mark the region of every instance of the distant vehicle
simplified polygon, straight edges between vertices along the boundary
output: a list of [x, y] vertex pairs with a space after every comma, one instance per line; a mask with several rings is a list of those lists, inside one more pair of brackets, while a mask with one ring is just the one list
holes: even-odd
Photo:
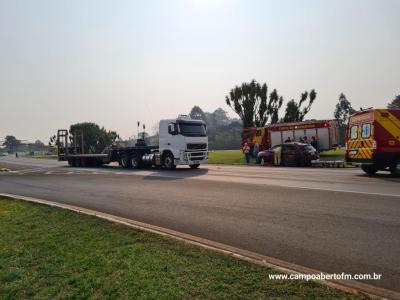
[[366, 109], [358, 112], [352, 115], [349, 119], [346, 135], [346, 161], [353, 164], [361, 165], [362, 170], [368, 174], [372, 175], [381, 170], [389, 170], [395, 176], [400, 176], [400, 109]]
[[187, 165], [194, 169], [199, 167], [201, 163], [206, 163], [208, 159], [208, 138], [206, 132], [206, 126], [203, 120], [195, 120], [185, 116], [180, 116], [174, 119], [161, 120], [159, 124], [159, 137], [157, 146], [148, 146], [143, 139], [138, 139], [136, 145], [131, 147], [112, 145], [103, 153], [89, 153], [83, 149], [84, 142], [84, 132], [80, 131], [75, 132], [72, 137], [72, 143], [69, 143], [69, 137], [68, 130], [58, 130], [57, 138], [58, 152], [58, 160], [63, 161], [67, 161], [70, 166], [78, 167], [99, 166], [113, 162], [117, 162], [124, 168], [138, 168], [156, 166], [172, 170], [178, 165]]
[[311, 161], [319, 159], [319, 154], [315, 148], [308, 144], [293, 142], [289, 143], [285, 143], [278, 145], [276, 145], [270, 149], [259, 152], [258, 156], [258, 160], [262, 166], [267, 165], [273, 165], [274, 159], [274, 154], [273, 150], [278, 147], [281, 147], [281, 166], [311, 166]]
[[338, 146], [339, 142], [339, 128], [337, 120], [312, 120], [310, 121], [287, 123], [283, 123], [271, 124], [264, 127], [257, 128], [253, 127], [243, 129], [242, 134], [242, 146], [246, 141], [252, 149], [255, 143], [260, 144], [260, 149], [264, 150], [286, 142], [289, 138], [293, 142], [298, 142], [305, 137], [310, 141], [314, 136], [318, 142], [318, 150], [321, 151], [332, 149]]

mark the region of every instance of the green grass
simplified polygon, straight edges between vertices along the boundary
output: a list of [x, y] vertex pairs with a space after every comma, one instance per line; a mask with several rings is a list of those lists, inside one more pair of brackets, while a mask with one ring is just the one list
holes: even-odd
[[25, 154], [21, 156], [29, 158], [44, 159], [58, 159], [58, 156], [55, 154], [46, 154], [36, 153], [33, 155]]
[[177, 299], [207, 298], [232, 299], [263, 299], [267, 298], [282, 299], [302, 299], [306, 298], [321, 299], [362, 299], [326, 287], [314, 282], [284, 281], [272, 281], [268, 279], [271, 269], [240, 260], [218, 253], [154, 234], [130, 228], [94, 217], [52, 207], [4, 198], [0, 198], [0, 299]]
[[326, 151], [322, 151], [320, 154], [320, 156], [340, 156], [344, 157], [345, 155], [345, 149], [343, 148], [339, 149], [335, 149]]
[[[245, 157], [241, 150], [217, 150], [209, 153], [208, 162], [211, 164], [239, 164], [243, 165], [246, 164]], [[256, 160], [252, 159], [252, 163], [254, 164]]]
[[339, 149], [335, 149], [321, 152], [320, 155], [320, 160], [325, 161], [334, 161], [345, 160], [345, 149], [343, 148]]

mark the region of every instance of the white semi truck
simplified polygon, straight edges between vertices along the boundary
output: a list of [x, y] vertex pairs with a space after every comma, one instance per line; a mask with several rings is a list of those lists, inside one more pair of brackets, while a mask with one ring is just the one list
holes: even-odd
[[201, 120], [194, 120], [187, 116], [179, 116], [177, 119], [171, 119], [161, 120], [159, 124], [159, 142], [157, 146], [148, 146], [143, 139], [138, 139], [135, 145], [130, 147], [123, 146], [111, 145], [102, 153], [88, 153], [84, 148], [84, 132], [80, 131], [72, 133], [70, 141], [68, 130], [62, 129], [58, 130], [57, 136], [58, 160], [63, 161], [68, 161], [69, 165], [75, 167], [81, 167], [98, 166], [114, 162], [118, 162], [122, 168], [162, 167], [171, 170], [176, 168], [177, 165], [187, 165], [194, 169], [208, 161], [208, 138], [206, 132], [206, 124]]

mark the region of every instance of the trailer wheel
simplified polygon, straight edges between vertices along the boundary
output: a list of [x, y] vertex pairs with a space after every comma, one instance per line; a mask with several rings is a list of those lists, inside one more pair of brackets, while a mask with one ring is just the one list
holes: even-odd
[[174, 158], [172, 154], [170, 153], [166, 153], [164, 156], [163, 163], [164, 167], [169, 170], [172, 170], [176, 168], [175, 164], [174, 163]]
[[362, 164], [361, 167], [362, 170], [369, 175], [375, 175], [378, 170], [376, 169], [374, 165], [364, 164]]
[[137, 169], [141, 167], [141, 164], [140, 159], [137, 155], [133, 155], [130, 160], [132, 168]]
[[123, 155], [122, 156], [120, 160], [120, 165], [124, 168], [130, 168], [131, 166], [131, 161], [127, 155], [125, 154]]
[[189, 168], [194, 169], [198, 169], [200, 165], [201, 164], [193, 164], [189, 166], [191, 167]]
[[396, 177], [400, 177], [400, 157], [398, 157], [394, 159], [394, 161], [390, 167], [390, 171], [392, 175]]

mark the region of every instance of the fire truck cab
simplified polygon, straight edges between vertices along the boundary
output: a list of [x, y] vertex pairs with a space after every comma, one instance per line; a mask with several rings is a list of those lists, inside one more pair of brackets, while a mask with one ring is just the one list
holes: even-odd
[[353, 114], [349, 119], [346, 135], [346, 161], [353, 164], [360, 165], [363, 171], [370, 175], [374, 174], [380, 170], [389, 170], [395, 176], [400, 176], [400, 109], [368, 109]]

